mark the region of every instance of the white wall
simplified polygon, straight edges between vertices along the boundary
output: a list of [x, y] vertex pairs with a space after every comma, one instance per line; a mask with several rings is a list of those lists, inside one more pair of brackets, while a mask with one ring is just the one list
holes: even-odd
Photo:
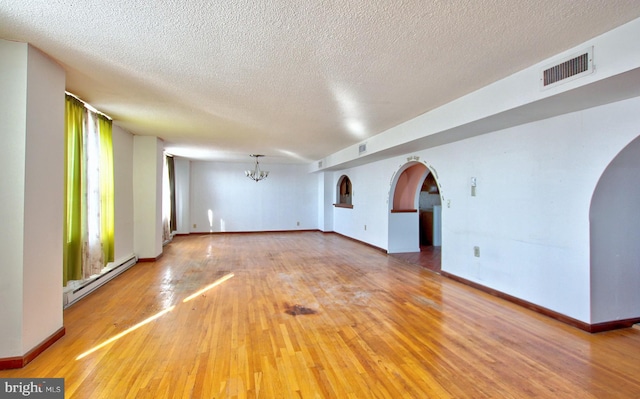
[[133, 135], [115, 124], [112, 129], [113, 137], [114, 175], [115, 214], [114, 259], [118, 264], [118, 260], [124, 259], [134, 254], [133, 239], [134, 232], [133, 189]]
[[395, 171], [393, 165], [397, 164], [397, 160], [390, 160], [372, 163], [362, 167], [357, 167], [334, 172], [332, 184], [328, 185], [331, 192], [331, 200], [335, 202], [336, 198], [337, 182], [342, 175], [348, 176], [352, 184], [352, 209], [335, 207], [333, 211], [333, 223], [335, 232], [342, 234], [384, 249], [388, 249], [388, 201], [391, 179]]
[[0, 358], [22, 356], [62, 328], [62, 228], [64, 133], [64, 97], [65, 75], [62, 68], [37, 50], [25, 44], [0, 40], [0, 113], [0, 144], [3, 149], [0, 199], [2, 224], [0, 242], [0, 333]]
[[[337, 232], [383, 248], [394, 240], [383, 228], [373, 237], [362, 232], [362, 218], [369, 218], [367, 226], [385, 225], [389, 219], [388, 204], [391, 177], [407, 160], [407, 156], [416, 156], [429, 167], [436, 170], [443, 200], [442, 215], [443, 223], [442, 270], [536, 304], [585, 322], [591, 322], [590, 304], [589, 215], [591, 196], [600, 176], [608, 164], [624, 146], [638, 135], [640, 98], [627, 100], [516, 127], [334, 173], [336, 179], [343, 174], [349, 175], [355, 190], [353, 210], [334, 209], [334, 225]], [[470, 177], [477, 178], [477, 197], [470, 196]], [[473, 257], [473, 246], [480, 246], [480, 258]], [[357, 199], [367, 198], [368, 203], [363, 207]]]
[[[590, 302], [590, 264], [589, 212], [591, 197], [597, 182], [607, 165], [620, 150], [638, 134], [640, 97], [625, 101], [565, 115], [448, 145], [448, 157], [436, 148], [424, 153], [434, 155], [446, 199], [451, 201], [451, 208], [443, 207], [443, 269], [449, 272], [588, 323], [591, 323]], [[477, 197], [470, 197], [469, 177], [477, 177]], [[480, 246], [481, 258], [473, 258], [472, 246]]]
[[[593, 196], [590, 213], [591, 248], [592, 322], [596, 323], [640, 317], [640, 137], [629, 144], [609, 165], [600, 180]], [[640, 124], [633, 128], [640, 136]]]
[[[306, 165], [261, 164], [262, 169], [271, 171], [267, 180], [255, 182], [244, 176], [244, 170], [253, 168], [251, 161], [244, 163], [228, 163], [191, 161], [191, 190], [190, 194], [191, 232], [230, 232], [295, 230], [318, 229], [318, 216], [318, 186], [316, 176], [308, 174]], [[212, 213], [212, 220], [210, 224], [208, 213], [210, 209]]]

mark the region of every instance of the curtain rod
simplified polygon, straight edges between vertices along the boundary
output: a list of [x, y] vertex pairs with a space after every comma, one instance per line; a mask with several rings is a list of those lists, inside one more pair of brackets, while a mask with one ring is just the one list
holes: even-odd
[[98, 110], [90, 104], [71, 92], [65, 91], [65, 94], [70, 96], [76, 99], [81, 102], [89, 109], [93, 112], [97, 113], [107, 118], [113, 122], [113, 118], [106, 114]]

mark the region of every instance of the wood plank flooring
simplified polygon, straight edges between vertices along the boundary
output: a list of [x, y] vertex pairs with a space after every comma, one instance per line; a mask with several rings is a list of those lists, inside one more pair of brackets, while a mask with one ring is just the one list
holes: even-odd
[[[66, 335], [23, 369], [0, 371], [0, 377], [65, 377], [66, 398], [532, 398], [640, 398], [640, 330], [634, 328], [592, 335], [488, 295], [338, 235], [304, 232], [296, 233], [203, 235], [175, 238], [158, 262], [138, 264], [64, 312]], [[159, 317], [79, 359], [80, 355], [166, 309]], [[185, 302], [187, 297], [225, 276], [229, 279]], [[287, 310], [310, 309], [316, 313], [290, 315]]]
[[390, 256], [404, 261], [408, 263], [418, 265], [438, 273], [441, 271], [441, 247], [427, 246], [420, 246], [420, 252], [404, 253], [398, 253], [390, 254]]

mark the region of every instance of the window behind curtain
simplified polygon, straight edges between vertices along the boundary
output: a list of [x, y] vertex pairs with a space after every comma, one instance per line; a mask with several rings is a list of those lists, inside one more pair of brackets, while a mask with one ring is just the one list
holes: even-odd
[[68, 281], [85, 279], [100, 273], [106, 264], [114, 260], [114, 200], [112, 123], [110, 119], [88, 108], [86, 104], [71, 95], [66, 96], [65, 122], [65, 216], [63, 252], [63, 284], [67, 285]]

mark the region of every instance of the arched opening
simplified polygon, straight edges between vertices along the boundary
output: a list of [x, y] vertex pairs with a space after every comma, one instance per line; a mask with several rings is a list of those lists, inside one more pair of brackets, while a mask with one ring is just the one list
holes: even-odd
[[349, 208], [353, 206], [352, 201], [353, 194], [352, 185], [350, 180], [348, 176], [342, 175], [338, 180], [336, 191], [336, 201], [334, 205], [344, 207], [349, 207]]
[[422, 163], [413, 161], [400, 168], [392, 180], [390, 196], [388, 252], [406, 261], [424, 266], [432, 270], [440, 271], [441, 222], [440, 189], [434, 173]]
[[640, 136], [629, 144], [614, 158], [601, 175], [593, 194], [589, 211], [590, 229], [591, 318], [591, 324], [623, 321], [629, 324], [640, 322], [640, 145]]

